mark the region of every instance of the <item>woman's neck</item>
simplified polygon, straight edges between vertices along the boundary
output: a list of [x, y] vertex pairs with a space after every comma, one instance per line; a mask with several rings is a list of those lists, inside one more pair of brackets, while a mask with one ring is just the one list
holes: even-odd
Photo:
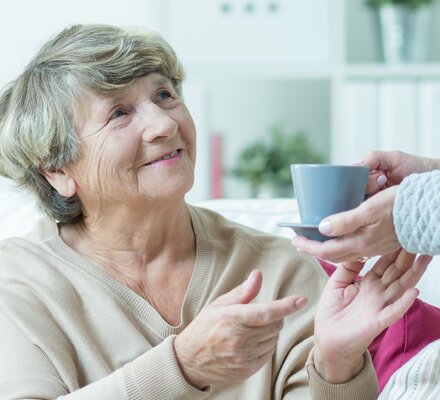
[[61, 225], [59, 234], [67, 244], [95, 265], [148, 301], [162, 317], [166, 321], [173, 326], [181, 324], [181, 309], [194, 267], [196, 256], [196, 243], [189, 210], [184, 201], [177, 206], [145, 211], [141, 214], [128, 211], [116, 213], [108, 213], [105, 218], [101, 217], [97, 218], [86, 217], [79, 223], [72, 225]]
[[195, 258], [195, 239], [189, 211], [185, 202], [181, 202], [178, 206], [150, 209], [144, 212], [140, 212], [127, 209], [109, 213], [104, 216], [100, 215], [86, 216], [78, 223], [71, 225], [61, 225], [60, 230], [60, 235], [69, 246], [105, 270], [111, 269], [126, 274], [137, 274], [141, 270], [160, 265], [163, 272], [184, 259]]

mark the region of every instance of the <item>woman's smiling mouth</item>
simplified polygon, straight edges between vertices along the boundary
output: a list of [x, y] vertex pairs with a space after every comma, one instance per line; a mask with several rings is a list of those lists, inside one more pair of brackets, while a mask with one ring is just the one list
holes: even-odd
[[157, 159], [144, 165], [145, 166], [149, 166], [154, 164], [161, 163], [161, 165], [164, 161], [173, 159], [177, 157], [181, 154], [182, 150], [183, 149], [177, 149], [173, 151], [172, 152], [165, 155], [160, 158]]

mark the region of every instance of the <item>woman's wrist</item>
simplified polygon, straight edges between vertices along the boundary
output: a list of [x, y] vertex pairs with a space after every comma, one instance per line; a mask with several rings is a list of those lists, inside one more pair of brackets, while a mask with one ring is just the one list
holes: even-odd
[[186, 357], [185, 351], [178, 335], [174, 341], [174, 350], [177, 361], [182, 372], [182, 374], [190, 385], [200, 390], [204, 390], [210, 384], [205, 382], [198, 378], [193, 368], [187, 360], [191, 357]]
[[332, 384], [340, 384], [345, 383], [355, 378], [361, 371], [365, 362], [363, 354], [358, 357], [347, 357], [343, 358], [324, 356], [318, 349], [314, 349], [313, 358], [315, 369], [324, 380]]

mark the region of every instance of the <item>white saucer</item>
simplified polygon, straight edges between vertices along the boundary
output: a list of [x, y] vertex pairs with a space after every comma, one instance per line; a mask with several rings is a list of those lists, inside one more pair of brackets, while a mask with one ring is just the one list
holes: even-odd
[[305, 224], [299, 223], [287, 223], [282, 222], [277, 224], [278, 226], [283, 227], [288, 227], [292, 229], [298, 235], [304, 236], [312, 240], [323, 242], [333, 238], [322, 235], [319, 231], [318, 225]]

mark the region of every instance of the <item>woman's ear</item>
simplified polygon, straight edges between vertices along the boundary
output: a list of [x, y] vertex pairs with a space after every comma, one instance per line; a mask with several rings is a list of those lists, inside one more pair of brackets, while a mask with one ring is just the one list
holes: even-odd
[[70, 174], [65, 171], [61, 170], [54, 171], [42, 170], [43, 174], [52, 187], [62, 196], [67, 198], [71, 197], [76, 194], [77, 189], [76, 182]]

